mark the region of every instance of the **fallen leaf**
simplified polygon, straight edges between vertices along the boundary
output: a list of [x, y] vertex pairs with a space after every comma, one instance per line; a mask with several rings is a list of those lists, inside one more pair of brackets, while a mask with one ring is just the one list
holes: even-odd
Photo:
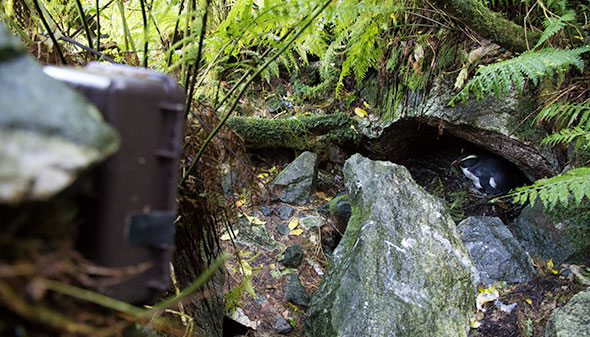
[[358, 107], [354, 109], [354, 111], [357, 116], [362, 118], [368, 116], [367, 112], [361, 108], [358, 108]]
[[303, 230], [301, 229], [295, 229], [290, 231], [290, 235], [297, 236], [301, 235], [303, 232]]
[[[227, 232], [223, 234], [220, 238], [221, 240], [226, 241], [230, 240], [231, 238], [230, 234]], [[237, 235], [239, 232], [239, 230], [234, 230], [233, 234], [237, 236]]]
[[554, 274], [558, 274], [558, 271], [554, 269], [554, 263], [551, 258], [550, 260], [546, 261], [546, 265], [548, 270], [552, 272]]
[[366, 101], [363, 101], [363, 105], [367, 108], [371, 107], [370, 106]]
[[528, 298], [524, 300], [525, 302], [532, 306], [533, 304], [532, 305], [532, 300], [529, 298]]
[[258, 217], [254, 216], [249, 216], [245, 214], [244, 215], [251, 224], [259, 226], [266, 224], [266, 222], [259, 219]]
[[291, 230], [295, 229], [298, 225], [299, 221], [299, 218], [296, 217], [294, 218], [289, 222], [288, 227]]
[[328, 197], [324, 192], [316, 192], [316, 195], [317, 197], [326, 201], [329, 201], [333, 199], [332, 197]]

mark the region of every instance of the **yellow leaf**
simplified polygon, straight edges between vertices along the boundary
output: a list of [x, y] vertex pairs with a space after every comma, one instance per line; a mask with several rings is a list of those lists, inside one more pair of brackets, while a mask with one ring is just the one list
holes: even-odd
[[259, 175], [258, 173], [258, 178], [259, 178], [263, 179], [268, 177], [269, 175], [269, 173], [260, 173]]
[[[226, 241], [230, 240], [230, 236], [229, 233], [227, 233], [223, 234], [220, 238], [221, 240]], [[235, 231], [236, 233], [238, 232], [236, 231]]]
[[354, 109], [355, 114], [360, 117], [364, 117], [368, 116], [367, 112], [366, 111], [362, 109], [357, 107], [357, 108]]
[[527, 297], [524, 301], [530, 305], [532, 306], [532, 300], [528, 298]]
[[295, 229], [290, 231], [290, 235], [297, 236], [301, 235], [303, 232], [303, 230], [301, 229]]
[[578, 35], [577, 35], [573, 37], [580, 40], [583, 40], [583, 37]]
[[371, 107], [370, 106], [366, 101], [363, 101], [363, 105], [367, 108]]
[[481, 325], [481, 323], [474, 317], [473, 316], [470, 320], [470, 327], [474, 329], [476, 329], [480, 327]]
[[237, 200], [235, 203], [236, 207], [241, 207], [244, 203], [244, 201], [242, 200]]
[[251, 224], [259, 226], [266, 224], [266, 222], [261, 220], [257, 217], [253, 216], [249, 216], [245, 214], [244, 215]]
[[291, 230], [295, 229], [298, 225], [298, 223], [299, 219], [297, 217], [293, 218], [290, 222], [289, 221], [288, 228]]
[[316, 195], [317, 197], [326, 201], [329, 201], [333, 199], [332, 197], [328, 197], [324, 192], [316, 192]]
[[558, 274], [558, 271], [554, 269], [554, 264], [551, 258], [550, 260], [546, 261], [546, 265], [549, 271], [550, 271], [554, 274]]
[[486, 311], [485, 304], [486, 303], [493, 302], [500, 297], [498, 291], [495, 290], [490, 292], [490, 288], [494, 288], [490, 287], [479, 293], [476, 300], [476, 306], [478, 310], [484, 312]]

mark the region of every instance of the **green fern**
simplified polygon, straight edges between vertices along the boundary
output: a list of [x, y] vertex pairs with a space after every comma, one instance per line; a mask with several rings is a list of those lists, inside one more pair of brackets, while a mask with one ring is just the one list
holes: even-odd
[[590, 99], [580, 104], [573, 104], [557, 103], [543, 109], [535, 118], [535, 123], [546, 120], [555, 120], [555, 122], [561, 123], [563, 127], [570, 128], [568, 127], [576, 126], [590, 131]]
[[559, 31], [564, 28], [567, 22], [575, 20], [575, 12], [569, 12], [557, 18], [548, 18], [542, 23], [546, 27], [541, 36], [541, 37], [534, 47], [535, 49], [542, 44]]
[[454, 106], [456, 100], [467, 101], [471, 92], [478, 99], [483, 98], [484, 95], [493, 93], [498, 97], [508, 94], [513, 84], [519, 92], [522, 92], [526, 77], [535, 84], [543, 77], [566, 71], [570, 66], [574, 66], [581, 71], [583, 70], [583, 61], [580, 55], [590, 50], [590, 46], [572, 49], [560, 49], [548, 48], [537, 51], [528, 51], [519, 56], [512, 59], [495, 63], [478, 69], [475, 77], [469, 81], [463, 89], [455, 96], [450, 100], [449, 105]]
[[584, 149], [590, 148], [590, 131], [577, 127], [569, 128], [563, 129], [546, 137], [542, 142], [542, 144], [549, 144], [553, 146], [560, 143], [564, 144], [568, 144], [575, 140], [578, 140], [576, 144], [575, 150], [577, 151], [582, 144]]
[[561, 175], [553, 177], [538, 180], [532, 185], [515, 189], [513, 192], [506, 196], [511, 197], [515, 203], [525, 204], [527, 201], [533, 206], [538, 197], [546, 208], [551, 209], [558, 204], [566, 206], [570, 203], [570, 195], [573, 195], [574, 202], [579, 206], [584, 197], [590, 196], [590, 167], [580, 167], [568, 171]]

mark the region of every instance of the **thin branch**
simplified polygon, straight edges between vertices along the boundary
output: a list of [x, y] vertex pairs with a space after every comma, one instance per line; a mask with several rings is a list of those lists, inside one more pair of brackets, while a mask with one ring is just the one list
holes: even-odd
[[54, 35], [50, 27], [43, 14], [39, 4], [37, 0], [33, 0], [33, 3], [46, 30], [55, 47], [59, 57], [63, 65], [66, 65], [67, 63], [59, 45], [57, 40]]

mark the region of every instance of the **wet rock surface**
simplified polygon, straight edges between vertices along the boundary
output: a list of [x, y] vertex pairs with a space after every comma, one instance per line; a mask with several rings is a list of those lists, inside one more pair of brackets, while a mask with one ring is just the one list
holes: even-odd
[[[342, 240], [334, 253], [325, 277], [313, 297], [307, 315], [306, 325], [309, 336], [375, 336], [379, 335], [412, 336], [425, 335], [448, 336], [466, 336], [475, 294], [476, 272], [465, 247], [454, 229], [454, 224], [438, 200], [429, 195], [413, 182], [407, 170], [400, 166], [386, 162], [371, 161], [359, 155], [353, 155], [345, 164], [344, 169], [346, 185], [352, 205], [352, 216]], [[457, 295], [451, 297], [443, 295], [449, 293]]]
[[491, 217], [470, 217], [457, 225], [457, 229], [471, 256], [479, 272], [480, 281], [488, 285], [498, 281], [515, 282], [521, 282], [531, 280], [535, 271], [530, 261], [530, 257], [514, 237], [506, 225], [503, 224], [499, 218]]

